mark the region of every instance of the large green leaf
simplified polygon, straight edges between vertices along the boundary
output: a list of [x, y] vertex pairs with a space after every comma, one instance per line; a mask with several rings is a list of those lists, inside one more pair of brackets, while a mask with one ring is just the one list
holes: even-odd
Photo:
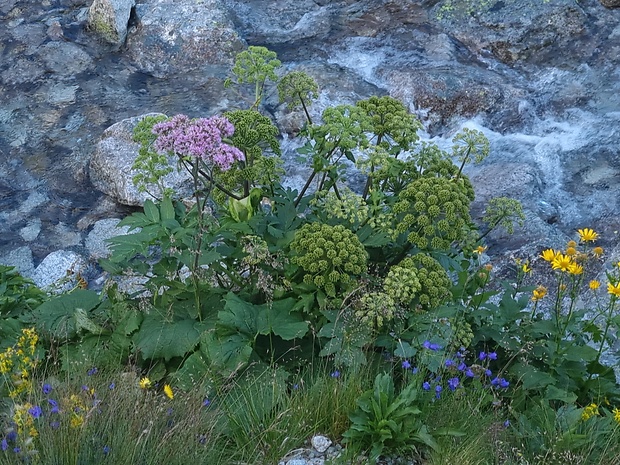
[[174, 357], [183, 357], [193, 350], [199, 342], [200, 335], [198, 331], [194, 328], [195, 320], [189, 319], [171, 322], [166, 321], [157, 316], [152, 316], [145, 317], [139, 330], [133, 336], [133, 340], [137, 351], [141, 352], [142, 356], [147, 359], [151, 359], [162, 358], [167, 361]]
[[247, 335], [241, 334], [233, 334], [221, 336], [216, 335], [215, 331], [209, 331], [201, 338], [201, 350], [216, 367], [221, 371], [224, 376], [228, 376], [245, 366], [249, 360], [253, 350], [251, 340]]
[[[100, 297], [95, 291], [78, 289], [71, 293], [58, 296], [42, 304], [33, 311], [33, 316], [37, 326], [44, 331], [50, 333], [54, 338], [62, 340], [71, 339], [76, 335], [80, 328], [83, 328], [84, 318], [101, 303]], [[76, 311], [80, 315], [76, 320]], [[81, 320], [80, 324], [76, 321]]]
[[289, 298], [281, 300], [275, 301], [270, 305], [266, 304], [259, 306], [259, 311], [257, 317], [257, 329], [260, 334], [265, 335], [272, 333], [280, 337], [285, 340], [290, 340], [303, 337], [308, 332], [308, 322], [303, 320], [300, 314], [291, 312], [296, 304], [294, 298]]

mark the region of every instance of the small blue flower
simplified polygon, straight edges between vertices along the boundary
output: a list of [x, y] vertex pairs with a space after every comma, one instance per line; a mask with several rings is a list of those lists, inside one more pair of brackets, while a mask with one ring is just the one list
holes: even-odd
[[298, 390], [299, 388], [299, 383], [298, 385], [297, 383], [293, 385], [293, 390]]
[[414, 374], [414, 375], [418, 373], [419, 371], [418, 367], [414, 367], [412, 370], [412, 374]]
[[406, 370], [407, 370], [411, 368], [411, 365], [409, 361], [408, 360], [404, 360], [402, 363], [402, 368]]
[[491, 360], [497, 360], [498, 357], [496, 352], [492, 352], [488, 354], [488, 358]]
[[110, 451], [110, 447], [107, 445], [106, 444], [103, 448], [103, 454], [107, 456], [108, 455]]
[[487, 354], [483, 351], [479, 353], [479, 357], [478, 357], [480, 361], [482, 361], [486, 359], [487, 358]]
[[2, 451], [6, 451], [7, 450], [9, 446], [8, 447], [8, 442], [6, 438], [3, 438], [0, 444], [0, 448]]
[[31, 407], [28, 411], [31, 416], [36, 419], [40, 418], [42, 416], [43, 412], [40, 406], [38, 405], [34, 405], [36, 406]]
[[425, 348], [433, 351], [437, 351], [441, 349], [442, 347], [439, 345], [435, 343], [431, 343], [430, 341], [426, 340], [425, 340], [422, 345], [424, 349]]
[[14, 454], [15, 452], [16, 454], [21, 452], [21, 448], [19, 447], [15, 447], [13, 450]]
[[50, 427], [53, 429], [57, 429], [60, 425], [61, 424], [57, 421], [52, 421], [54, 422], [50, 422]]
[[504, 423], [504, 427], [508, 428], [510, 425], [510, 420], [506, 420]]
[[82, 391], [88, 391], [89, 389], [90, 388], [86, 385], [82, 385], [81, 388]]
[[110, 383], [108, 387], [110, 391], [111, 390], [114, 390], [115, 388], [115, 383], [113, 382], [111, 383]]
[[486, 369], [485, 371], [485, 375], [489, 377], [492, 376], [492, 371], [490, 369]]
[[52, 406], [52, 410], [51, 408], [50, 413], [59, 413], [59, 407], [57, 401], [56, 401], [53, 399], [48, 399], [48, 403]]
[[470, 369], [472, 368], [467, 368], [469, 369], [465, 370], [465, 376], [470, 377], [468, 378], [473, 378], [475, 377], [475, 373]]
[[50, 394], [53, 389], [51, 385], [47, 383], [45, 383], [44, 385], [43, 383], [42, 390], [43, 394], [46, 395]]
[[97, 367], [93, 367], [87, 371], [87, 375], [89, 376], [93, 376], [93, 375], [97, 374], [98, 370], [98, 368]]
[[453, 391], [457, 389], [459, 385], [460, 381], [458, 377], [455, 377], [448, 380], [448, 385], [451, 391]]
[[457, 367], [459, 371], [464, 371], [468, 368], [466, 364], [463, 362], [462, 362], [457, 366], [459, 367]]
[[441, 393], [443, 389], [441, 385], [437, 385], [435, 388], [435, 392], [436, 394], [435, 396], [438, 400], [440, 397]]
[[500, 384], [499, 384], [501, 388], [508, 388], [510, 384], [508, 381], [503, 378], [500, 379]]
[[17, 432], [13, 430], [7, 434], [6, 439], [11, 442], [15, 442], [17, 439]]
[[336, 370], [329, 375], [333, 378], [339, 378], [340, 376], [340, 372], [337, 370]]
[[430, 390], [430, 386], [431, 387], [429, 382], [424, 382], [422, 386], [423, 389], [427, 391]]
[[455, 366], [455, 362], [451, 359], [447, 359], [445, 362], [445, 367], [448, 368], [454, 366]]
[[208, 407], [211, 403], [211, 401], [207, 398], [206, 397], [202, 403], [203, 408], [204, 407]]

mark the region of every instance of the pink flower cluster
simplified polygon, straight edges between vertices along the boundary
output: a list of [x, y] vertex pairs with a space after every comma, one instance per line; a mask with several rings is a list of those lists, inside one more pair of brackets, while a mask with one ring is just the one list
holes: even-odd
[[155, 142], [155, 147], [158, 151], [174, 153], [179, 156], [189, 156], [199, 158], [212, 165], [218, 167], [224, 171], [230, 169], [234, 162], [244, 160], [244, 155], [239, 149], [223, 142], [223, 138], [230, 137], [234, 132], [234, 127], [225, 117], [217, 116], [207, 118], [191, 119], [185, 115], [179, 114], [164, 122], [154, 125], [152, 131], [158, 136]]

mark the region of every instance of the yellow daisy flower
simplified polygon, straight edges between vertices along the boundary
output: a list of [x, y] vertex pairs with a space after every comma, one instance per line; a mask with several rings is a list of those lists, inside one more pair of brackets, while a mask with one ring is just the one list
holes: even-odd
[[172, 389], [170, 385], [166, 383], [163, 390], [165, 394], [169, 399], [173, 399], [174, 398], [174, 394]]
[[563, 272], [567, 272], [570, 266], [573, 262], [570, 256], [559, 253], [553, 258], [552, 265], [552, 269], [558, 269]]
[[574, 262], [569, 265], [568, 270], [569, 273], [575, 275], [579, 275], [583, 273], [583, 266], [582, 266]]
[[608, 283], [607, 289], [609, 294], [618, 297], [620, 297], [620, 283], [614, 285], [610, 282], [611, 283]]
[[573, 256], [577, 254], [577, 252], [575, 248], [573, 247], [568, 247], [566, 250], [566, 255]]
[[618, 423], [620, 424], [620, 409], [616, 408], [615, 407], [612, 411], [612, 412], [614, 416], [614, 420]]
[[145, 389], [147, 389], [151, 387], [152, 383], [148, 377], [144, 377], [140, 379], [139, 384], [140, 388]]
[[555, 256], [559, 254], [560, 253], [552, 249], [546, 249], [541, 253], [541, 257], [546, 261], [552, 263], [555, 257]]
[[596, 290], [599, 288], [601, 283], [597, 280], [591, 280], [589, 283], [589, 288], [592, 290]]
[[598, 233], [597, 233], [593, 230], [589, 228], [585, 228], [583, 229], [579, 229], [578, 232], [581, 242], [591, 242], [595, 241], [598, 237]]
[[601, 257], [602, 256], [604, 251], [602, 247], [598, 246], [592, 249], [592, 253], [597, 257]]
[[591, 403], [583, 409], [582, 413], [581, 418], [583, 421], [587, 421], [589, 419], [594, 416], [600, 415], [598, 408], [598, 405], [594, 403]]
[[577, 244], [576, 241], [572, 240], [569, 240], [567, 244], [567, 248], [576, 248]]
[[479, 255], [480, 255], [486, 251], [488, 247], [480, 245], [475, 249], [475, 252]]
[[544, 298], [547, 293], [547, 288], [541, 285], [539, 285], [533, 292], [533, 294], [531, 300], [535, 302], [536, 302]]
[[532, 269], [529, 265], [529, 262], [525, 262], [522, 266], [521, 268], [522, 268], [523, 273], [529, 273], [533, 270]]

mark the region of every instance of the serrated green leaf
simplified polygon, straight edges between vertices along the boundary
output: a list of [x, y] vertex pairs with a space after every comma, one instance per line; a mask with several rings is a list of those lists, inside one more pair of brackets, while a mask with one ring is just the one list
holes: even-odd
[[33, 312], [34, 319], [37, 323], [37, 327], [46, 332], [50, 333], [53, 337], [62, 341], [71, 339], [75, 337], [79, 328], [76, 322], [75, 315], [76, 309], [82, 309], [87, 315], [101, 303], [100, 297], [95, 291], [79, 289], [69, 294], [63, 294], [48, 301], [36, 308]]
[[291, 312], [295, 305], [295, 301], [292, 297], [283, 300], [275, 301], [270, 305], [266, 304], [260, 306], [258, 311], [256, 327], [259, 334], [268, 335], [272, 333], [280, 337], [285, 340], [290, 340], [302, 337], [308, 332], [308, 322], [304, 321], [298, 313]]
[[132, 337], [137, 351], [141, 352], [142, 356], [147, 359], [155, 359], [162, 358], [167, 361], [175, 357], [184, 357], [194, 349], [199, 341], [200, 335], [194, 327], [195, 321], [191, 319], [182, 320], [173, 322], [168, 322], [155, 316], [147, 316], [143, 321], [139, 329]]
[[224, 376], [229, 376], [245, 366], [249, 360], [253, 350], [251, 345], [252, 341], [245, 334], [234, 334], [219, 336], [214, 331], [210, 331], [203, 336], [201, 340], [201, 350], [207, 357]]

